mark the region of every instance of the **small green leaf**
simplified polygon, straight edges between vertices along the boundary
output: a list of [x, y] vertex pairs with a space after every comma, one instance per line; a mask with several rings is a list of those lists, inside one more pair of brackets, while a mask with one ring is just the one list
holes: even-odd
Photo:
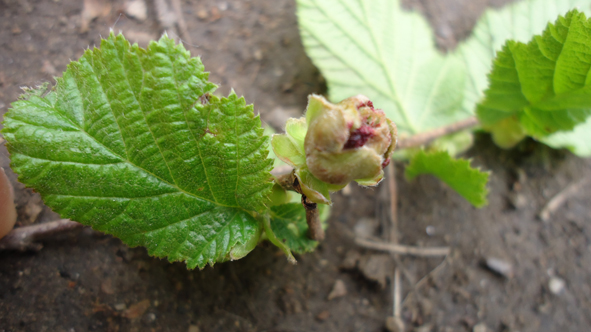
[[[466, 81], [463, 106], [464, 110], [473, 112], [484, 96], [484, 92], [488, 86], [487, 74], [491, 71], [494, 58], [507, 39], [525, 43], [530, 41], [536, 34], [540, 34], [548, 27], [548, 22], [553, 21], [560, 15], [565, 15], [569, 10], [576, 8], [591, 15], [591, 7], [588, 0], [522, 0], [498, 9], [494, 8], [488, 9], [482, 16], [473, 30], [472, 34], [464, 43], [460, 44], [455, 54], [466, 63], [468, 79]], [[573, 148], [573, 152], [578, 153], [585, 150], [574, 148], [585, 144], [579, 140], [591, 141], [591, 131], [580, 131], [578, 135], [573, 135], [563, 132], [540, 138], [545, 143], [554, 147], [566, 147]], [[513, 146], [524, 137], [524, 130], [522, 126], [515, 126], [509, 122], [519, 121], [515, 115], [514, 120], [506, 120], [503, 125], [497, 125], [493, 134], [493, 139], [507, 147]], [[508, 117], [506, 112], [499, 112], [492, 109], [480, 112], [480, 118], [483, 122], [494, 123]], [[501, 131], [500, 126], [515, 128], [514, 132]]]
[[[585, 15], [575, 10], [557, 20], [555, 24], [550, 24], [541, 36], [536, 36], [527, 44], [509, 41], [498, 54], [489, 77], [490, 87], [486, 90], [484, 100], [479, 104], [477, 113], [484, 127], [492, 128], [498, 123], [508, 118], [517, 117], [524, 131], [531, 136], [539, 138], [560, 130], [565, 131], [572, 130], [577, 124], [582, 123], [591, 112], [591, 80], [588, 74], [591, 67], [591, 21], [587, 21]], [[499, 133], [506, 136], [506, 129]]]
[[505, 6], [499, 9], [491, 8], [484, 13], [474, 28], [470, 37], [459, 46], [455, 54], [463, 60], [467, 67], [468, 78], [466, 81], [464, 107], [467, 111], [474, 112], [477, 102], [480, 102], [488, 85], [487, 74], [491, 71], [496, 52], [500, 50], [508, 39], [525, 43], [530, 41], [534, 35], [542, 33], [550, 21], [554, 21], [560, 15], [564, 15], [573, 8], [577, 8], [588, 13], [590, 8], [588, 0], [523, 0]]
[[271, 139], [272, 149], [277, 157], [282, 161], [292, 167], [302, 167], [306, 165], [306, 160], [305, 155], [300, 152], [297, 147], [292, 141], [288, 135], [284, 134], [274, 134]]
[[422, 150], [413, 156], [405, 171], [407, 179], [412, 180], [417, 176], [423, 174], [430, 174], [437, 177], [447, 184], [473, 205], [480, 208], [488, 203], [486, 197], [488, 193], [486, 186], [490, 173], [481, 171], [470, 167], [470, 161], [462, 159], [453, 159], [446, 151], [432, 152], [426, 152]]
[[309, 239], [307, 235], [308, 227], [306, 220], [306, 213], [304, 208], [301, 203], [289, 203], [284, 205], [273, 206], [271, 209], [271, 223], [273, 231], [279, 240], [283, 242], [290, 250], [296, 253], [300, 253], [310, 252], [314, 250], [318, 244], [318, 242]]
[[166, 257], [171, 261], [185, 261], [190, 269], [241, 257], [254, 247], [264, 226], [253, 217], [255, 213], [267, 211], [271, 187], [269, 171], [273, 160], [267, 159], [268, 145], [258, 116], [254, 117], [253, 108], [234, 94], [221, 99], [211, 94], [217, 86], [207, 81], [208, 76], [199, 58], [192, 58], [187, 50], [166, 36], [143, 49], [131, 44], [121, 35], [110, 34], [107, 40], [102, 40], [100, 49], [87, 50], [78, 62], [71, 62], [55, 88], [44, 97], [29, 93], [29, 99], [16, 101], [5, 117], [3, 134], [7, 141], [14, 171], [19, 174], [19, 180], [40, 193], [48, 206], [61, 215], [118, 237], [131, 246], [146, 246], [151, 256]]

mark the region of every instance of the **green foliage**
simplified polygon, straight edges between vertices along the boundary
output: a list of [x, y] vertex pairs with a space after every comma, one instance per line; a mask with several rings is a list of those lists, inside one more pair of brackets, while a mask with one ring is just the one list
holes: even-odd
[[[118, 237], [131, 246], [146, 246], [151, 255], [186, 262], [189, 269], [243, 257], [265, 238], [279, 246], [293, 262], [292, 250], [299, 254], [313, 250], [318, 243], [307, 238], [306, 213], [300, 203], [286, 203], [294, 198], [278, 185], [272, 189], [270, 167], [282, 164], [269, 149], [269, 141], [251, 107], [233, 93], [223, 98], [212, 95], [217, 87], [210, 82], [200, 60], [165, 36], [143, 49], [128, 43], [122, 35], [110, 34], [99, 49], [87, 50], [79, 61], [72, 62], [54, 89], [28, 89], [5, 115], [3, 134], [20, 181], [40, 192], [48, 206], [64, 216]], [[298, 0], [298, 14], [302, 36], [307, 52], [326, 77], [333, 102], [358, 94], [366, 94], [397, 124], [400, 137], [416, 134], [467, 118], [476, 110], [482, 124], [491, 131], [498, 145], [510, 146], [528, 134], [554, 147], [567, 147], [579, 155], [591, 155], [591, 120], [585, 122], [591, 110], [591, 21], [576, 10], [559, 19], [539, 36], [548, 21], [579, 4], [590, 10], [588, 0], [526, 0], [499, 10], [488, 10], [475, 29], [473, 36], [453, 53], [444, 55], [436, 50], [430, 28], [420, 14], [402, 11], [398, 0]], [[414, 152], [405, 175], [410, 179], [422, 174], [434, 174], [478, 208], [486, 204], [488, 173], [471, 168], [468, 160], [455, 160], [448, 154], [461, 151], [471, 144], [471, 136], [463, 132], [434, 143], [432, 147], [446, 152]], [[289, 165], [303, 165], [305, 132], [295, 119], [286, 125], [292, 136], [273, 142]], [[298, 169], [299, 182], [304, 189], [315, 179]], [[330, 203], [329, 191], [340, 189], [326, 186], [317, 192], [319, 199]], [[488, 91], [486, 76], [497, 51]], [[328, 217], [328, 207], [322, 207], [321, 219]]]
[[398, 0], [361, 1], [357, 0], [298, 0], [298, 15], [302, 39], [307, 52], [314, 63], [322, 72], [327, 81], [331, 101], [336, 102], [356, 94], [364, 94], [386, 112], [387, 116], [396, 123], [400, 136], [415, 134], [464, 119], [472, 114], [472, 110], [461, 110], [465, 81], [464, 64], [456, 57], [444, 56], [436, 50], [431, 30], [424, 18], [419, 14], [402, 10]]
[[447, 184], [473, 205], [480, 208], [488, 203], [486, 197], [488, 193], [486, 186], [490, 173], [471, 168], [468, 160], [460, 159], [453, 159], [447, 152], [443, 151], [426, 152], [422, 150], [414, 155], [405, 171], [406, 176], [410, 181], [420, 174], [430, 174], [437, 177]]
[[314, 251], [319, 242], [311, 240], [307, 237], [308, 226], [306, 220], [306, 213], [301, 203], [290, 203], [271, 207], [271, 225], [274, 232], [278, 239], [284, 243], [295, 253], [302, 253]]
[[221, 99], [211, 94], [217, 86], [207, 81], [208, 76], [199, 58], [191, 58], [189, 52], [166, 36], [150, 44], [146, 50], [130, 44], [120, 35], [111, 34], [101, 45], [101, 49], [87, 50], [79, 61], [71, 63], [54, 90], [43, 97], [31, 93], [15, 103], [5, 117], [3, 133], [11, 154], [12, 166], [22, 183], [39, 191], [47, 205], [63, 216], [116, 236], [131, 246], [145, 246], [151, 255], [175, 261], [186, 261], [189, 268], [200, 267], [217, 262], [240, 258], [254, 248], [264, 227], [254, 216], [265, 211], [271, 188], [269, 171], [273, 161], [268, 158], [268, 141], [252, 108], [234, 94]]
[[591, 67], [591, 21], [587, 21], [585, 15], [575, 10], [559, 18], [554, 25], [550, 24], [541, 36], [536, 36], [528, 44], [512, 41], [507, 42], [495, 59], [493, 69], [489, 76], [490, 86], [486, 91], [484, 100], [478, 105], [477, 113], [483, 126], [491, 127], [508, 118], [518, 122], [522, 126], [513, 126], [512, 130], [505, 130], [494, 134], [505, 137], [516, 131], [521, 131], [533, 137], [542, 137], [560, 130], [565, 131], [572, 130], [576, 124], [582, 123], [591, 112], [591, 77], [587, 75]]
[[[425, 21], [420, 15], [402, 10], [398, 1], [314, 0], [298, 0], [298, 14], [302, 38], [308, 54], [327, 79], [331, 100], [336, 101], [356, 93], [363, 93], [380, 104], [397, 124], [401, 135], [417, 133], [464, 118], [474, 113], [488, 86], [487, 74], [491, 71], [492, 60], [508, 38], [518, 42], [529, 42], [534, 35], [542, 32], [549, 22], [574, 7], [589, 14], [591, 10], [588, 0], [524, 0], [496, 9], [487, 10], [474, 29], [469, 39], [461, 44], [455, 52], [442, 57], [436, 50], [432, 41], [434, 37]], [[567, 147], [582, 157], [591, 153], [585, 142], [591, 141], [591, 131], [581, 129], [571, 133], [560, 133], [536, 137], [553, 147]], [[508, 146], [526, 134], [516, 116], [488, 129], [494, 132], [495, 138], [501, 145]], [[559, 125], [563, 128], [579, 122], [582, 115], [577, 110], [569, 114], [574, 117]], [[528, 123], [528, 128], [533, 131], [540, 130], [539, 116]], [[450, 153], [462, 150], [460, 146], [448, 146]], [[502, 118], [507, 114], [496, 114], [496, 120]], [[552, 116], [547, 116], [543, 122], [549, 122]], [[495, 117], [494, 110], [488, 116]]]
[[[308, 54], [327, 80], [331, 100], [335, 102], [355, 94], [362, 93], [374, 101], [396, 123], [400, 137], [419, 133], [467, 118], [473, 113], [473, 109], [462, 108], [467, 77], [462, 59], [456, 56], [445, 56], [436, 50], [431, 30], [424, 18], [419, 14], [402, 10], [399, 1], [384, 0], [376, 1], [341, 0], [298, 0], [298, 16], [302, 38]], [[471, 134], [461, 133], [452, 138], [438, 141], [435, 145], [453, 153], [463, 151], [472, 143]], [[443, 181], [450, 176], [446, 166], [466, 166], [460, 161], [454, 161], [449, 159], [438, 159], [448, 164], [432, 164], [425, 171], [441, 175]], [[485, 203], [485, 198], [479, 199], [469, 195], [472, 203], [480, 206]], [[430, 156], [420, 152], [417, 156]], [[415, 157], [414, 164], [421, 160]], [[462, 187], [454, 184], [453, 189]]]
[[[501, 50], [507, 39], [524, 43], [529, 42], [536, 34], [540, 34], [548, 26], [548, 22], [556, 20], [557, 15], [565, 15], [570, 9], [577, 8], [587, 14], [591, 13], [589, 0], [523, 0], [497, 9], [488, 9], [479, 20], [468, 40], [460, 45], [454, 54], [465, 62], [467, 76], [464, 94], [463, 110], [472, 112], [484, 96], [484, 92], [488, 86], [487, 74], [491, 71], [496, 52]], [[591, 154], [585, 142], [591, 141], [591, 131], [577, 130], [577, 133], [568, 133], [562, 132], [539, 138], [543, 142], [554, 147], [568, 147], [575, 153], [582, 156]], [[489, 128], [493, 133], [495, 140], [502, 146], [509, 146], [524, 136], [525, 132], [515, 115]], [[503, 118], [504, 114], [497, 114], [497, 119]], [[494, 121], [494, 117], [488, 121]], [[495, 114], [491, 112], [491, 117]]]

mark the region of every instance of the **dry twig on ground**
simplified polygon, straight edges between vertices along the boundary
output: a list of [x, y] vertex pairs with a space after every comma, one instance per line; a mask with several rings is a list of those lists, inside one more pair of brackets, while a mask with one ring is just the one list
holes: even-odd
[[35, 242], [43, 239], [58, 234], [64, 233], [75, 229], [82, 228], [82, 224], [66, 219], [61, 219], [61, 220], [21, 227], [13, 229], [10, 233], [0, 240], [0, 250], [17, 250], [21, 251], [32, 250], [37, 251], [42, 248], [42, 244]]
[[580, 192], [582, 188], [591, 182], [591, 178], [587, 178], [580, 181], [576, 181], [572, 183], [565, 188], [552, 198], [540, 212], [539, 217], [541, 220], [546, 222], [550, 220], [550, 215], [557, 210], [571, 197], [576, 195]]
[[390, 252], [401, 255], [405, 255], [425, 257], [436, 257], [445, 256], [450, 253], [450, 247], [416, 247], [390, 243], [381, 242], [359, 238], [355, 240], [356, 244], [364, 248]]
[[467, 129], [474, 127], [478, 125], [478, 120], [474, 117], [470, 117], [470, 118], [460, 121], [451, 124], [443, 127], [436, 128], [432, 130], [428, 131], [406, 138], [400, 139], [397, 145], [397, 150], [419, 147], [423, 145], [427, 144], [440, 137], [458, 132]]

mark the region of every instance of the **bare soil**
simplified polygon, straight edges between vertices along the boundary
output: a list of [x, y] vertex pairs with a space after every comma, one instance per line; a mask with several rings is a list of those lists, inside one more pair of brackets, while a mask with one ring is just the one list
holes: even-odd
[[[385, 254], [358, 248], [353, 241], [356, 232], [368, 230], [378, 237], [385, 237], [383, 212], [388, 202], [386, 185], [372, 191], [354, 186], [349, 194], [337, 193], [326, 239], [316, 252], [298, 257], [298, 266], [290, 265], [274, 246], [262, 244], [243, 260], [190, 271], [183, 265], [149, 257], [143, 248], [128, 248], [117, 239], [87, 230], [45, 241], [41, 252], [0, 252], [0, 331], [385, 331], [387, 317], [392, 315], [392, 284], [393, 264]], [[401, 243], [425, 246], [452, 246], [452, 252], [447, 259], [402, 257], [400, 266], [405, 272], [403, 297], [408, 295], [416, 282], [428, 274], [404, 303], [403, 318], [409, 331], [476, 331], [484, 325], [491, 331], [591, 331], [591, 188], [585, 187], [545, 223], [535, 217], [548, 200], [568, 185], [591, 176], [591, 162], [564, 151], [555, 151], [528, 140], [511, 151], [498, 150], [483, 133], [468, 154], [476, 165], [492, 171], [489, 206], [477, 210], [435, 178], [424, 176], [409, 184], [403, 177], [403, 166], [397, 166]], [[307, 94], [326, 92], [322, 77], [305, 54], [298, 35], [294, 0], [182, 1], [191, 41], [186, 46], [195, 55], [200, 55], [213, 81], [221, 84], [221, 93], [227, 94], [231, 88], [254, 104], [264, 120], [279, 129], [287, 116], [300, 114], [304, 110]], [[88, 46], [93, 46], [113, 28], [144, 44], [162, 33], [152, 1], [147, 1], [149, 15], [143, 23], [122, 15], [123, 1], [113, 1], [111, 10], [90, 23], [88, 31], [81, 32], [82, 0], [0, 0], [0, 112], [4, 113], [19, 95], [21, 86], [34, 86], [60, 75], [70, 59], [77, 59]], [[405, 6], [422, 12], [430, 21], [441, 50], [452, 48], [467, 35], [486, 6], [500, 6], [509, 1], [463, 0], [407, 0]], [[16, 189], [20, 226], [60, 218], [41, 203], [39, 196], [15, 181], [14, 173], [7, 171]], [[484, 267], [483, 260], [494, 257], [512, 265], [511, 277], [497, 276]], [[347, 294], [329, 301], [327, 297], [337, 279], [345, 283]], [[0, 167], [9, 168], [8, 154], [3, 146], [0, 152]], [[549, 283], [564, 280], [564, 289], [553, 293]]]

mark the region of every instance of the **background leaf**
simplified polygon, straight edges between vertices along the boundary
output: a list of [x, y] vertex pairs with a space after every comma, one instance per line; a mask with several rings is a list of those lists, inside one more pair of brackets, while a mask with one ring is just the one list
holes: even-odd
[[353, 95], [365, 94], [396, 123], [400, 135], [405, 136], [422, 132], [432, 128], [441, 126], [469, 117], [472, 111], [463, 111], [461, 107], [465, 74], [462, 62], [456, 57], [445, 57], [436, 50], [431, 30], [426, 21], [420, 14], [402, 10], [398, 0], [361, 1], [357, 0], [298, 0], [298, 15], [301, 34], [307, 53], [326, 79], [331, 101], [337, 102]]
[[[466, 81], [463, 107], [465, 111], [474, 112], [477, 103], [481, 101], [488, 86], [487, 74], [491, 71], [496, 52], [501, 50], [502, 45], [509, 39], [524, 43], [530, 41], [535, 34], [540, 34], [547, 26], [549, 22], [554, 22], [558, 15], [565, 15], [570, 9], [577, 8], [587, 14], [591, 13], [591, 2], [587, 0], [525, 0], [505, 6], [500, 9], [490, 9], [485, 12], [473, 30], [472, 34], [465, 42], [460, 45], [455, 53], [466, 65], [468, 78]], [[560, 134], [554, 142], [554, 136], [547, 137], [542, 140], [553, 147], [574, 147], [574, 152], [578, 154], [579, 136]], [[481, 118], [485, 121], [495, 121], [504, 118], [506, 114], [490, 111], [488, 115], [491, 119]], [[512, 141], [519, 137], [519, 133], [508, 134]], [[497, 141], [502, 142], [509, 141], [503, 137], [498, 137]], [[505, 127], [516, 128], [512, 124], [505, 122]], [[591, 139], [591, 132], [587, 132], [587, 139]]]
[[504, 119], [512, 117], [517, 119], [527, 134], [534, 137], [543, 137], [558, 130], [568, 131], [573, 129], [575, 125], [582, 123], [591, 112], [591, 83], [587, 83], [589, 70], [591, 69], [591, 21], [587, 21], [585, 15], [574, 10], [570, 12], [564, 17], [559, 17], [555, 24], [550, 24], [541, 36], [536, 36], [527, 44], [512, 41], [508, 41], [501, 52], [497, 54], [492, 71], [489, 76], [490, 86], [485, 92], [485, 98], [478, 106], [477, 113], [482, 124], [489, 127]]
[[580, 157], [591, 157], [591, 116], [586, 122], [578, 125], [570, 132], [558, 132], [549, 136], [541, 138], [541, 141], [554, 148], [566, 148]]
[[272, 163], [267, 157], [267, 139], [263, 134], [259, 118], [254, 116], [252, 108], [234, 94], [221, 99], [209, 94], [217, 87], [208, 81], [200, 60], [165, 36], [157, 42], [151, 42], [147, 50], [129, 44], [122, 35], [111, 34], [108, 39], [101, 41], [101, 49], [87, 50], [79, 61], [71, 63], [54, 90], [43, 98], [33, 95], [12, 104], [12, 109], [6, 114], [2, 133], [7, 140], [13, 167], [20, 181], [40, 192], [46, 204], [64, 217], [89, 225], [98, 230], [115, 235], [131, 246], [145, 246], [151, 255], [186, 262], [189, 268], [240, 257], [231, 254], [235, 247], [243, 254], [245, 245], [254, 246], [263, 226], [253, 217], [253, 211], [263, 211], [271, 188], [269, 171]]
[[490, 172], [483, 172], [477, 169], [471, 168], [468, 160], [460, 159], [454, 159], [445, 151], [426, 152], [421, 150], [412, 158], [410, 164], [406, 167], [405, 174], [409, 181], [422, 174], [430, 174], [436, 176], [456, 191], [473, 205], [480, 208], [488, 203], [486, 197], [488, 193], [486, 186]]

